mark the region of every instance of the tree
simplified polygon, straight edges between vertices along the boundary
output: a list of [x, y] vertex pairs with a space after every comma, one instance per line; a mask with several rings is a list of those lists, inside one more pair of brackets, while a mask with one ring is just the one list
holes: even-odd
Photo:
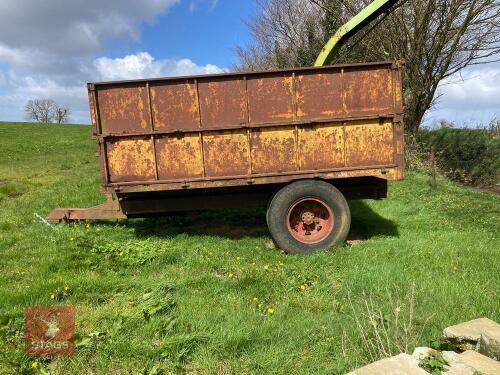
[[[427, 110], [431, 108], [439, 97], [437, 90], [441, 82], [466, 67], [498, 60], [500, 49], [500, 2], [496, 0], [404, 0], [380, 23], [374, 22], [367, 31], [355, 37], [341, 49], [334, 62], [352, 62], [400, 59], [406, 60], [403, 78], [405, 105], [405, 124], [407, 133], [414, 137]], [[371, 0], [257, 0], [261, 10], [249, 23], [253, 38], [249, 46], [237, 48], [240, 69], [254, 69], [311, 65], [323, 46], [337, 28], [361, 10]]]
[[69, 115], [70, 113], [69, 108], [61, 106], [57, 106], [54, 114], [54, 118], [56, 123], [58, 124], [67, 123], [69, 119]]
[[63, 123], [68, 121], [70, 112], [67, 107], [58, 105], [53, 100], [49, 99], [34, 99], [27, 102], [25, 107], [26, 119], [42, 123], [50, 123], [55, 122], [59, 124]]

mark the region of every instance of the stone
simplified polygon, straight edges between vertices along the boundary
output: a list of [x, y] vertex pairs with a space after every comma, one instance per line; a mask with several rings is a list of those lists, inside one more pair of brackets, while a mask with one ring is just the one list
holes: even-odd
[[479, 372], [484, 375], [500, 375], [500, 363], [490, 358], [472, 350], [469, 350], [459, 355], [461, 361], [465, 364], [474, 368]]
[[368, 365], [350, 372], [349, 375], [372, 375], [376, 374], [393, 375], [399, 375], [403, 374], [408, 375], [429, 375], [426, 371], [419, 367], [419, 362], [411, 355], [404, 353], [398, 355], [380, 360]]
[[429, 355], [437, 353], [438, 351], [434, 349], [427, 347], [416, 347], [412, 355], [413, 357], [419, 361], [420, 361], [428, 357]]
[[460, 360], [459, 354], [451, 351], [444, 351], [441, 353], [445, 361], [449, 364], [444, 366], [446, 371], [442, 374], [451, 375], [475, 375], [476, 370], [472, 367], [467, 365]]
[[460, 363], [456, 363], [450, 366], [444, 366], [445, 370], [442, 374], [447, 375], [477, 375], [477, 371], [473, 368], [464, 364]]
[[467, 350], [476, 349], [481, 335], [484, 334], [490, 337], [500, 337], [500, 325], [492, 320], [485, 318], [480, 318], [445, 328], [443, 332], [443, 339], [449, 343], [454, 348], [461, 350]]
[[478, 352], [491, 358], [495, 360], [500, 361], [500, 334], [497, 332], [488, 332], [481, 334], [480, 339], [479, 338]]

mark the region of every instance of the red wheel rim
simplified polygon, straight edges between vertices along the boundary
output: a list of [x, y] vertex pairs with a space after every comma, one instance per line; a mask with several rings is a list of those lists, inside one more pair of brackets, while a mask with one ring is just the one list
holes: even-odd
[[297, 240], [303, 243], [310, 244], [318, 243], [330, 235], [334, 227], [334, 218], [332, 209], [320, 199], [311, 197], [298, 200], [289, 208], [287, 218], [287, 228], [290, 234]]

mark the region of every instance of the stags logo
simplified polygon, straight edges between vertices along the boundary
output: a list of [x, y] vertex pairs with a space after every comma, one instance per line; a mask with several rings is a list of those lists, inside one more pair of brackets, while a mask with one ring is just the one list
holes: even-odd
[[58, 307], [27, 307], [25, 310], [25, 336], [26, 350], [27, 354], [33, 356], [72, 355], [74, 351], [75, 315], [75, 310], [73, 306], [62, 306]]

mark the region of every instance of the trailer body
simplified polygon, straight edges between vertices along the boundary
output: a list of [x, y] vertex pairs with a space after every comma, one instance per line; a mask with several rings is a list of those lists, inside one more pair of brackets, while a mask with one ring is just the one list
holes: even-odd
[[119, 193], [194, 189], [275, 183], [310, 177], [325, 179], [370, 176], [386, 179], [401, 179], [404, 171], [401, 79], [399, 64], [391, 62], [258, 72], [100, 83], [88, 84], [93, 132], [99, 143], [99, 156], [103, 185], [106, 190]]
[[293, 181], [302, 180], [322, 180], [333, 184], [347, 199], [368, 198], [385, 198], [387, 191], [387, 180], [398, 180], [404, 178], [404, 150], [401, 66], [400, 62], [379, 62], [373, 63], [267, 71], [95, 83], [88, 84], [93, 136], [97, 141], [103, 192], [108, 194], [108, 201], [100, 206], [84, 209], [55, 209], [47, 218], [53, 222], [78, 220], [141, 217], [172, 212], [217, 208], [267, 206], [277, 191]]

